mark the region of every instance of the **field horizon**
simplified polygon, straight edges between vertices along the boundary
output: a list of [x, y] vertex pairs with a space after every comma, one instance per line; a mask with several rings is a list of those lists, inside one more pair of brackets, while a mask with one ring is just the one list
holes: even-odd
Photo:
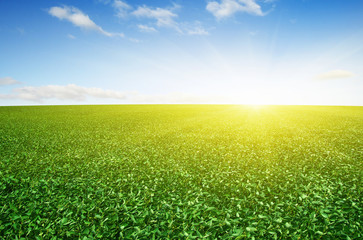
[[362, 235], [361, 225], [362, 217], [363, 107], [325, 106], [260, 106], [192, 104], [156, 105], [91, 105], [0, 107], [0, 206], [0, 235], [7, 239], [20, 238], [105, 239], [260, 239], [359, 239]]
[[184, 105], [189, 106], [187, 105], [194, 106], [202, 105], [211, 106], [232, 106], [257, 107], [261, 106], [262, 107], [266, 106], [275, 107], [291, 106], [302, 107], [363, 107], [363, 105], [343, 105], [335, 104], [337, 105], [311, 104], [260, 104], [238, 103], [122, 103], [106, 104], [102, 103], [98, 104], [92, 104], [86, 103], [84, 104], [39, 104], [17, 105], [1, 105], [0, 107], [38, 107], [45, 106], [43, 107], [62, 106], [129, 106], [127, 105], [134, 106], [150, 106], [167, 105], [165, 106], [172, 105]]

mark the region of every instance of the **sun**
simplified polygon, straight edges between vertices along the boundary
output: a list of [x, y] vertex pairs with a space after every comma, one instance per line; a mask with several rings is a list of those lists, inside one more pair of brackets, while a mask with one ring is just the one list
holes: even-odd
[[235, 97], [235, 102], [239, 104], [247, 105], [257, 109], [257, 108], [261, 108], [266, 105], [270, 105], [274, 104], [276, 99], [275, 99], [270, 95], [269, 95], [262, 93], [250, 92], [252, 93], [245, 93]]
[[253, 110], [258, 111], [264, 109], [268, 107], [268, 105], [264, 104], [247, 104], [248, 107]]

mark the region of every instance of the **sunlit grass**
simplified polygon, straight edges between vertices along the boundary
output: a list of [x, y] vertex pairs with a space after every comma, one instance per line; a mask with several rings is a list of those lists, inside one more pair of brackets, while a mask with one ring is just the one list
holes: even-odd
[[302, 238], [313, 239], [358, 239], [362, 237], [361, 227], [362, 217], [363, 107], [266, 106], [260, 105], [127, 105], [119, 106], [0, 107], [0, 237], [13, 240], [17, 237], [49, 239], [53, 236], [60, 238], [145, 239], [159, 238], [164, 239], [236, 239], [247, 238], [270, 239]]

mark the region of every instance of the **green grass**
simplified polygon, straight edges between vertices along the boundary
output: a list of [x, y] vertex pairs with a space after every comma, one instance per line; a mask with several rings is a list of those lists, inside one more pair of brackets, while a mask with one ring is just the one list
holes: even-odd
[[122, 106], [51, 106], [29, 107], [0, 107], [0, 239], [28, 238], [33, 239], [95, 239], [245, 239], [362, 239], [363, 107], [273, 106], [257, 109], [246, 106], [230, 105], [126, 105]]

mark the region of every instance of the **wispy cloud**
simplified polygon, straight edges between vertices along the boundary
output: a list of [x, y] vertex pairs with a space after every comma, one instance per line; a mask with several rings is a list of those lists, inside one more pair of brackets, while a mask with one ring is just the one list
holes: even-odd
[[223, 0], [219, 1], [212, 1], [207, 4], [206, 9], [213, 14], [218, 20], [229, 17], [233, 15], [238, 12], [243, 12], [259, 16], [263, 16], [266, 14], [262, 12], [260, 5], [256, 3], [256, 0]]
[[[134, 11], [131, 14], [137, 17], [142, 18], [147, 18], [156, 20], [155, 27], [167, 27], [171, 28], [175, 30], [180, 34], [185, 35], [209, 35], [209, 32], [203, 28], [202, 24], [198, 21], [193, 23], [189, 22], [181, 23], [175, 20], [179, 17], [175, 11], [181, 7], [178, 5], [174, 4], [173, 7], [165, 8], [152, 8], [145, 5], [139, 7]], [[138, 27], [140, 31], [147, 32], [157, 32], [156, 28], [145, 25], [140, 24]]]
[[201, 22], [197, 21], [193, 23], [187, 23], [181, 24], [181, 28], [184, 34], [189, 35], [209, 35], [209, 32], [202, 26]]
[[22, 83], [10, 77], [2, 77], [4, 78], [0, 78], [0, 86], [8, 85], [12, 85], [18, 84]]
[[15, 29], [22, 35], [24, 35], [26, 33], [24, 28], [18, 27]]
[[157, 30], [153, 27], [152, 27], [145, 25], [140, 24], [139, 23], [138, 28], [141, 32], [149, 32], [147, 33], [157, 32]]
[[138, 31], [146, 33], [153, 33], [158, 32], [159, 28], [165, 27], [173, 29], [177, 32], [182, 35], [209, 35], [209, 33], [197, 20], [195, 23], [187, 22], [178, 22], [177, 19], [178, 17], [177, 10], [181, 8], [181, 6], [177, 4], [164, 8], [160, 7], [152, 7], [145, 5], [137, 6], [133, 6], [129, 4], [125, 1], [117, 0], [98, 0], [106, 4], [111, 5], [117, 12], [116, 16], [120, 18], [126, 18], [129, 16], [135, 17], [140, 19], [150, 19], [154, 22], [145, 23], [141, 23], [137, 25]]
[[209, 32], [203, 28], [201, 27], [194, 27], [196, 28], [191, 28], [186, 30], [186, 33], [189, 35], [201, 35], [199, 36], [205, 35], [209, 35]]
[[14, 99], [20, 99], [32, 101], [37, 102], [42, 102], [47, 99], [72, 100], [79, 101], [83, 101], [87, 99], [87, 97], [103, 98], [116, 99], [125, 99], [127, 95], [126, 93], [110, 90], [106, 90], [99, 88], [90, 88], [78, 86], [73, 84], [67, 85], [52, 85], [42, 86], [36, 87], [30, 86], [19, 88], [14, 89], [12, 94], [4, 94], [0, 96], [1, 98]]
[[134, 38], [128, 38], [128, 40], [134, 43], [139, 43], [144, 42], [142, 40]]
[[76, 37], [74, 35], [70, 34], [68, 34], [67, 37], [71, 39], [76, 39]]
[[136, 10], [131, 13], [133, 15], [140, 18], [147, 18], [156, 20], [156, 25], [159, 27], [167, 27], [178, 28], [177, 24], [174, 19], [178, 17], [178, 16], [175, 12], [175, 10], [180, 7], [177, 5], [175, 5], [171, 8], [158, 8], [160, 7], [153, 8], [143, 5], [144, 6], [139, 6]]
[[185, 93], [177, 92], [155, 95], [142, 94], [137, 92], [125, 92], [95, 88], [84, 87], [73, 84], [67, 85], [51, 85], [35, 87], [31, 86], [13, 89], [12, 93], [8, 94], [0, 94], [0, 99], [12, 99], [23, 100], [38, 103], [45, 103], [49, 100], [54, 99], [64, 101], [84, 102], [90, 97], [101, 99], [105, 99], [122, 100], [123, 102], [140, 103], [207, 103], [228, 102], [229, 98], [218, 96], [203, 96]]
[[98, 32], [108, 37], [119, 36], [123, 37], [124, 35], [121, 33], [113, 33], [105, 31], [102, 27], [99, 26], [90, 19], [88, 15], [84, 14], [83, 12], [78, 9], [74, 7], [62, 6], [64, 7], [51, 7], [48, 12], [51, 15], [61, 20], [65, 20], [70, 22], [74, 25], [82, 29], [86, 30], [90, 30]]
[[333, 70], [331, 71], [317, 75], [314, 79], [317, 80], [330, 80], [346, 78], [354, 77], [355, 75], [354, 73], [344, 70]]
[[251, 36], [256, 36], [258, 33], [258, 31], [250, 31], [249, 34]]
[[114, 0], [112, 4], [112, 5], [116, 11], [116, 16], [120, 18], [124, 18], [127, 17], [128, 13], [128, 11], [132, 9], [132, 7], [130, 5], [123, 1], [119, 0]]

